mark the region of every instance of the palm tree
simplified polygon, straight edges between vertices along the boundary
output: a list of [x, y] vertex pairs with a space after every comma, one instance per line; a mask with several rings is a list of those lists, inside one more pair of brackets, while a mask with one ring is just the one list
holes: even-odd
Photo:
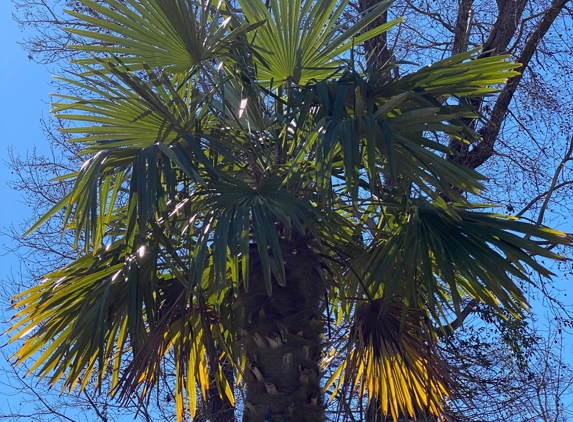
[[[84, 147], [85, 163], [72, 177], [75, 187], [31, 231], [58, 212], [65, 212], [65, 230], [74, 230], [79, 257], [17, 297], [12, 341], [22, 340], [16, 360], [34, 359], [31, 369], [70, 390], [109, 378], [114, 392], [123, 398], [136, 393], [144, 400], [159, 382], [167, 357], [173, 358], [177, 420], [197, 411], [197, 386], [204, 399], [213, 379], [221, 395], [233, 402], [233, 389], [222, 363], [231, 364], [246, 387], [244, 421], [323, 421], [326, 393], [344, 402], [357, 394], [375, 403], [376, 413], [394, 420], [443, 414], [455, 389], [435, 341], [464, 299], [471, 298], [518, 315], [528, 306], [519, 285], [530, 282], [529, 272], [551, 275], [534, 257], [560, 258], [537, 244], [537, 240], [566, 244], [563, 234], [490, 212], [467, 198], [479, 198], [481, 174], [448, 160], [447, 140], [479, 141], [462, 119], [478, 117], [465, 100], [488, 95], [514, 73], [517, 66], [502, 55], [476, 59], [476, 50], [443, 60], [399, 78], [387, 71], [398, 64], [387, 63], [366, 77], [354, 67], [353, 47], [397, 25], [398, 20], [364, 31], [391, 3], [381, 1], [349, 28], [339, 19], [347, 3], [334, 0], [237, 0], [237, 4], [167, 0], [107, 0], [104, 4], [83, 0], [90, 13], [69, 12], [94, 29], [70, 30], [93, 41], [81, 46], [86, 58], [76, 61], [82, 70], [62, 81], [82, 94], [63, 96], [53, 105], [56, 117], [78, 123], [68, 129]], [[340, 338], [329, 337], [327, 327], [346, 324], [350, 329]]]

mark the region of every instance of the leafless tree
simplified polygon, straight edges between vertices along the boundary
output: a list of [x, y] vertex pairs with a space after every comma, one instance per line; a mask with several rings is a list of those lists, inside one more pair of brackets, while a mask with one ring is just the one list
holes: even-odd
[[478, 307], [468, 321], [445, 342], [446, 353], [453, 361], [457, 369], [455, 376], [462, 387], [460, 397], [452, 403], [452, 420], [458, 422], [491, 422], [503, 420], [509, 422], [564, 422], [572, 419], [573, 411], [570, 404], [573, 398], [573, 369], [565, 358], [567, 354], [564, 325], [555, 319], [537, 323], [532, 315], [525, 319], [517, 320], [508, 315], [503, 318], [490, 312], [487, 308]]

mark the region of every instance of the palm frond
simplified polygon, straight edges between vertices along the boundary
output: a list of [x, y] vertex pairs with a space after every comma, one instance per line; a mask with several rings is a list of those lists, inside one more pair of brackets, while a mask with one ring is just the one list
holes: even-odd
[[430, 415], [440, 416], [443, 412], [445, 403], [444, 398], [456, 391], [450, 375], [451, 368], [440, 358], [427, 314], [424, 310], [405, 307], [398, 301], [393, 301], [387, 306], [383, 306], [383, 300], [379, 299], [364, 303], [357, 310], [354, 316], [355, 321], [350, 332], [342, 362], [335, 370], [325, 386], [325, 391], [331, 392], [331, 398], [340, 393], [349, 400], [356, 393], [361, 397], [367, 397], [372, 420], [384, 420], [389, 414], [394, 422], [398, 422], [399, 418], [425, 419]]
[[[101, 30], [96, 31], [74, 28], [66, 28], [70, 32], [98, 42], [75, 47], [83, 51], [97, 54], [121, 56], [125, 64], [133, 70], [142, 69], [144, 65], [154, 68], [161, 67], [173, 73], [188, 73], [194, 68], [215, 59], [223, 60], [244, 35], [258, 26], [258, 21], [236, 28], [230, 28], [230, 17], [225, 17], [224, 12], [210, 1], [200, 2], [191, 2], [183, 0], [144, 0], [126, 3], [114, 0], [106, 1], [106, 5], [90, 0], [82, 0], [83, 5], [98, 13], [99, 17], [67, 10], [69, 14]], [[98, 62], [95, 58], [77, 60], [82, 64], [93, 64]]]
[[259, 82], [264, 85], [273, 84], [277, 86], [287, 81], [296, 85], [303, 85], [313, 80], [322, 80], [339, 71], [342, 64], [341, 55], [354, 46], [390, 29], [402, 20], [398, 19], [361, 33], [367, 26], [388, 9], [392, 1], [381, 1], [370, 9], [349, 28], [342, 28], [337, 22], [348, 1], [329, 0], [318, 2], [307, 0], [270, 0], [268, 9], [263, 2], [256, 0], [238, 0], [248, 22], [265, 22], [253, 34], [252, 44], [256, 51], [255, 60]]
[[367, 285], [375, 292], [382, 292], [387, 297], [399, 296], [404, 298], [404, 303], [414, 307], [425, 305], [432, 316], [439, 319], [443, 305], [451, 303], [456, 312], [460, 312], [460, 304], [463, 297], [475, 298], [495, 308], [502, 306], [519, 315], [520, 309], [527, 308], [527, 302], [520, 288], [513, 279], [519, 279], [532, 284], [527, 267], [544, 276], [551, 276], [550, 272], [531, 257], [537, 256], [560, 260], [560, 256], [537, 245], [535, 241], [518, 235], [524, 234], [559, 244], [567, 244], [568, 240], [563, 233], [518, 221], [506, 216], [487, 213], [461, 207], [434, 206], [421, 199], [419, 205], [411, 209], [386, 241], [379, 242], [375, 240], [366, 266]]

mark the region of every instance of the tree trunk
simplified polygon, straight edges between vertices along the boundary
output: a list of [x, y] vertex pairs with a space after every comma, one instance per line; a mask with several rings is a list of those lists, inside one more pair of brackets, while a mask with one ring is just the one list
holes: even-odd
[[[498, 97], [489, 116], [489, 123], [479, 129], [478, 133], [482, 137], [482, 141], [470, 149], [467, 145], [462, 144], [455, 140], [451, 140], [450, 147], [459, 153], [448, 158], [454, 162], [475, 169], [487, 161], [494, 154], [494, 147], [511, 101], [520, 83], [523, 74], [542, 40], [551, 27], [555, 20], [570, 0], [553, 0], [543, 13], [543, 17], [538, 22], [534, 29], [530, 32], [521, 51], [514, 61], [522, 64], [520, 74], [508, 80]], [[525, 0], [497, 1], [499, 11], [498, 17], [490, 34], [484, 45], [481, 56], [502, 53], [507, 49], [510, 42], [518, 28], [518, 24], [526, 4]], [[482, 99], [471, 104], [478, 107], [483, 103]], [[475, 128], [476, 121], [471, 121], [470, 126]]]
[[324, 420], [324, 408], [321, 392], [318, 365], [321, 349], [321, 334], [324, 325], [321, 319], [320, 304], [324, 289], [321, 265], [314, 251], [308, 247], [308, 238], [300, 238], [296, 240], [283, 240], [281, 245], [285, 266], [286, 283], [282, 287], [273, 276], [272, 283], [272, 296], [267, 295], [261, 262], [255, 249], [251, 254], [249, 289], [241, 292], [239, 300], [243, 314], [241, 340], [247, 360], [245, 378], [247, 387], [244, 418], [244, 422], [276, 421], [320, 422]]
[[[367, 73], [369, 74], [376, 71], [391, 59], [391, 54], [387, 44], [387, 32], [382, 33], [364, 42], [364, 47], [366, 55]], [[370, 8], [376, 5], [379, 2], [376, 0], [358, 0], [358, 8], [361, 13], [365, 12]], [[371, 24], [367, 26], [366, 30], [370, 30], [387, 23], [387, 12], [384, 12], [383, 14], [374, 20]]]

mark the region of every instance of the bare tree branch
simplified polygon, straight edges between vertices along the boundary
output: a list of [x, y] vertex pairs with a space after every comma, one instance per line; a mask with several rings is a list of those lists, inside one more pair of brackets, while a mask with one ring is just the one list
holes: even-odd
[[[520, 54], [517, 59], [517, 62], [522, 64], [521, 73], [513, 78], [509, 79], [496, 100], [493, 110], [489, 119], [489, 124], [485, 125], [479, 132], [482, 138], [482, 141], [466, 153], [453, 158], [453, 161], [474, 169], [482, 165], [493, 154], [495, 142], [500, 131], [501, 126], [506, 116], [507, 110], [533, 55], [541, 41], [557, 17], [563, 9], [571, 0], [553, 0], [551, 6], [547, 8], [542, 19], [538, 23], [535, 29], [530, 33]], [[483, 48], [498, 51], [505, 45], [506, 36], [505, 31], [497, 30], [498, 34], [490, 36]]]
[[472, 6], [475, 0], [462, 0], [459, 7], [456, 22], [454, 33], [454, 39], [452, 51], [452, 54], [458, 54], [466, 51], [468, 47], [472, 16]]

